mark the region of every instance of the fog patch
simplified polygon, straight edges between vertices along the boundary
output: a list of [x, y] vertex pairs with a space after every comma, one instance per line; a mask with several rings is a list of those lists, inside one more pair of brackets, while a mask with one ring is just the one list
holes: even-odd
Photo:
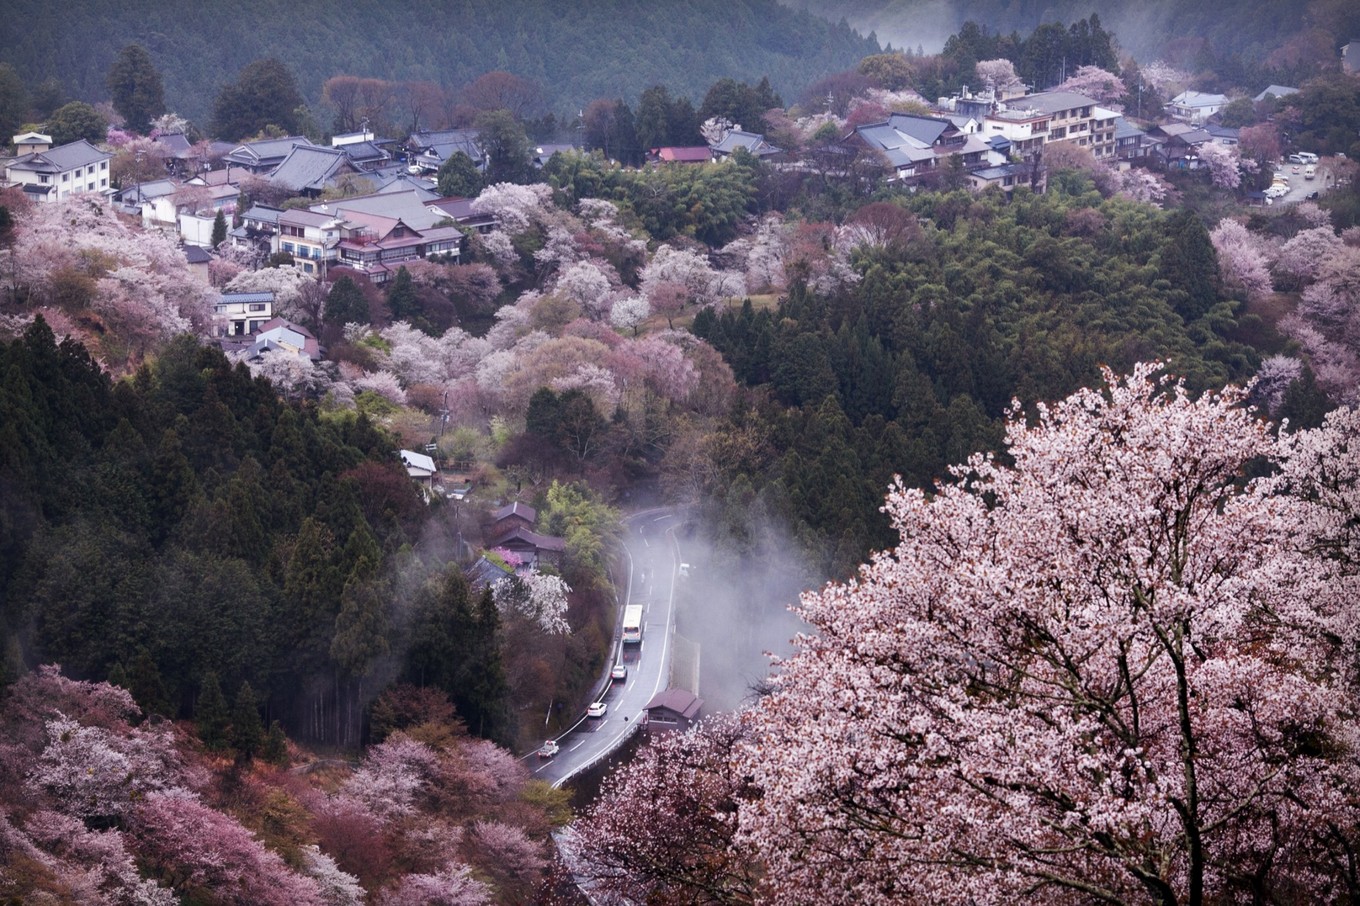
[[[824, 558], [810, 555], [785, 527], [767, 515], [753, 514], [741, 543], [722, 536], [692, 517], [676, 532], [683, 569], [676, 586], [676, 614], [677, 654], [687, 648], [698, 655], [698, 694], [704, 701], [704, 713], [731, 711], [751, 702], [766, 684], [770, 673], [770, 655], [787, 656], [793, 652], [792, 638], [810, 628], [791, 611], [801, 592], [824, 584], [825, 578], [815, 574], [809, 565]], [[689, 656], [685, 654], [685, 663], [675, 663], [673, 685], [689, 686]]]

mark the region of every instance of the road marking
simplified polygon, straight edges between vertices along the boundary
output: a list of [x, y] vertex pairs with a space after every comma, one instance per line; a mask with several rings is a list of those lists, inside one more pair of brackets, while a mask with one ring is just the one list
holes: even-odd
[[579, 748], [586, 743], [587, 740], [583, 739], [576, 746], [571, 747], [570, 751], [574, 751]]

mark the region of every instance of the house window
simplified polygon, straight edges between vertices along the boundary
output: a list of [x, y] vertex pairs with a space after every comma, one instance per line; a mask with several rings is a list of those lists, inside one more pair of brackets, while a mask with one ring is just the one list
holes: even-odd
[[50, 181], [50, 177], [47, 175], [42, 175], [38, 178], [41, 184], [48, 184]]
[[108, 169], [108, 161], [100, 161], [100, 170], [103, 171]]
[[70, 173], [62, 173], [62, 182], [68, 182], [70, 178]]
[[251, 312], [264, 312], [267, 306], [263, 303], [250, 303], [247, 308]]
[[108, 182], [107, 178], [103, 178], [102, 180], [101, 178], [101, 187], [106, 188], [108, 183]]
[[292, 254], [295, 252], [296, 248], [294, 244], [290, 242], [283, 242], [282, 247], [283, 251], [287, 253]]
[[304, 263], [303, 268], [304, 272], [309, 274], [314, 272], [314, 266], [310, 263]]

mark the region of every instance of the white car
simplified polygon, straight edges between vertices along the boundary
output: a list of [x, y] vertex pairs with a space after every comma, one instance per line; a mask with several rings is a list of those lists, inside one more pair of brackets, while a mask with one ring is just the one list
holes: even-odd
[[548, 739], [538, 751], [538, 758], [550, 758], [559, 753], [560, 749], [558, 743], [554, 740]]
[[623, 681], [627, 679], [628, 667], [624, 664], [615, 664], [611, 670], [611, 680], [616, 681]]
[[592, 703], [588, 708], [587, 713], [587, 718], [601, 718], [606, 714], [607, 706], [606, 702], [601, 701]]

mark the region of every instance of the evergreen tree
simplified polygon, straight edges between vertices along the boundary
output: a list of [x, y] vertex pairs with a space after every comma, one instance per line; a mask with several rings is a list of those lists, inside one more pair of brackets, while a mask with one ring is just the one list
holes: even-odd
[[392, 321], [405, 321], [414, 325], [420, 315], [419, 303], [414, 290], [410, 273], [405, 266], [401, 266], [387, 289], [387, 304]]
[[83, 139], [93, 144], [104, 141], [107, 136], [107, 121], [91, 104], [79, 101], [73, 101], [54, 111], [47, 124], [47, 128], [54, 145], [63, 145]]
[[249, 760], [259, 751], [264, 741], [264, 732], [259, 712], [257, 698], [249, 683], [244, 680], [236, 696], [232, 711], [230, 740], [232, 747], [242, 759]]
[[227, 702], [222, 694], [217, 674], [211, 670], [204, 675], [194, 716], [200, 739], [208, 749], [216, 751], [225, 748], [228, 742], [228, 731], [230, 724]]
[[486, 183], [490, 184], [501, 182], [523, 183], [531, 180], [535, 172], [532, 165], [531, 147], [523, 127], [506, 109], [488, 111], [478, 115], [475, 122], [478, 133], [478, 141], [487, 156]]
[[1162, 251], [1162, 274], [1171, 283], [1173, 306], [1187, 323], [1194, 321], [1210, 310], [1217, 301], [1219, 294], [1219, 280], [1216, 250], [1202, 221], [1194, 212], [1182, 210], [1175, 213], [1167, 225], [1167, 240]]
[[211, 248], [217, 249], [226, 241], [227, 235], [227, 227], [224, 213], [220, 208], [215, 216], [210, 239]]
[[29, 103], [23, 79], [9, 62], [0, 63], [0, 135], [13, 136], [25, 120], [29, 110]]
[[161, 77], [145, 48], [137, 44], [130, 44], [120, 51], [107, 77], [107, 84], [112, 96], [113, 107], [123, 116], [128, 129], [144, 134], [149, 130], [151, 121], [165, 112], [164, 92]]
[[357, 284], [349, 276], [341, 276], [333, 285], [327, 297], [323, 319], [326, 324], [340, 327], [348, 323], [371, 324], [371, 317], [367, 300]]
[[210, 126], [211, 133], [220, 138], [233, 141], [256, 135], [270, 126], [279, 128], [286, 134], [295, 134], [300, 127], [299, 110], [306, 106], [293, 75], [284, 64], [274, 58], [252, 61], [242, 69], [236, 81], [224, 86], [217, 96]]
[[170, 717], [175, 716], [158, 666], [155, 660], [146, 649], [142, 648], [138, 652], [129, 675], [130, 686], [129, 690], [147, 715], [155, 714]]
[[287, 738], [281, 724], [277, 719], [271, 722], [262, 753], [264, 760], [273, 765], [284, 767], [288, 764]]
[[484, 180], [474, 161], [461, 151], [452, 153], [439, 169], [437, 179], [437, 188], [440, 194], [447, 197], [476, 197], [484, 187]]

